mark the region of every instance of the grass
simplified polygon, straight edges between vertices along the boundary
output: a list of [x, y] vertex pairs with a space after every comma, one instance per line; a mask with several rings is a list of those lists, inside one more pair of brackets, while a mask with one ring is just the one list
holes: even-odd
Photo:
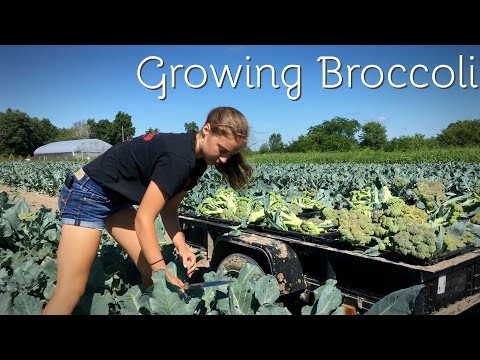
[[335, 163], [382, 163], [386, 164], [397, 163], [450, 162], [480, 163], [480, 147], [472, 148], [447, 148], [425, 149], [416, 151], [396, 152], [390, 152], [371, 150], [361, 150], [349, 152], [320, 152], [298, 153], [280, 153], [252, 154], [247, 156], [247, 161], [254, 164], [273, 163], [316, 163], [320, 164]]

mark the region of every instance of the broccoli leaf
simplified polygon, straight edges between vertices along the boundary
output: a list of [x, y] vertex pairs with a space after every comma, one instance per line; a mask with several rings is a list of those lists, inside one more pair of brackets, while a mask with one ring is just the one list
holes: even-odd
[[364, 315], [403, 315], [412, 313], [415, 305], [415, 301], [420, 291], [425, 285], [421, 284], [393, 292], [387, 295], [381, 299], [370, 308]]

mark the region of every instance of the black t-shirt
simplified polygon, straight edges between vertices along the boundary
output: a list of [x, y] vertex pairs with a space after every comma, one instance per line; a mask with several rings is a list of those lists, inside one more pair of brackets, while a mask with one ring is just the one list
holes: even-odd
[[83, 167], [86, 174], [99, 185], [113, 191], [134, 204], [139, 204], [151, 179], [172, 198], [181, 191], [188, 191], [196, 185], [200, 176], [205, 172], [207, 166], [204, 159], [195, 159], [195, 132], [177, 134], [171, 133], [164, 133], [148, 134], [131, 139], [115, 145]]

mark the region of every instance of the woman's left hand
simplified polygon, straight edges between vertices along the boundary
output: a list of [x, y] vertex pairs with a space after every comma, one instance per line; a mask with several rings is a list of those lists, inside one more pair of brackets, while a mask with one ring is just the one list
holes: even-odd
[[183, 263], [183, 265], [187, 270], [187, 277], [191, 277], [191, 276], [196, 269], [197, 268], [196, 261], [196, 255], [187, 247], [186, 247], [181, 251], [179, 251], [179, 254], [182, 259]]

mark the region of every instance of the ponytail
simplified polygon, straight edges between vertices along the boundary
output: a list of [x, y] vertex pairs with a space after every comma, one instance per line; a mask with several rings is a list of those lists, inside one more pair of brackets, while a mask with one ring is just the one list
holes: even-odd
[[229, 184], [234, 190], [239, 190], [245, 186], [250, 182], [253, 172], [253, 168], [247, 163], [241, 153], [236, 153], [229, 158], [225, 163], [215, 164], [216, 169], [221, 173], [223, 177]]
[[[241, 144], [246, 145], [249, 134], [249, 126], [247, 120], [241, 112], [231, 107], [217, 107], [210, 111], [207, 117], [206, 123], [209, 123], [213, 134], [220, 136], [232, 136]], [[221, 173], [224, 179], [228, 182], [230, 186], [236, 190], [240, 189], [247, 185], [251, 179], [253, 171], [252, 167], [246, 162], [242, 154], [236, 153], [228, 158], [225, 163], [215, 164], [216, 169]]]

